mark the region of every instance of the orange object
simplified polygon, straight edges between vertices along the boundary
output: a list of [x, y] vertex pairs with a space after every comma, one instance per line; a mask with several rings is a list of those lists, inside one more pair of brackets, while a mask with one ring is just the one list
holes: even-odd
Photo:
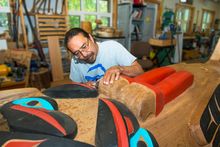
[[164, 96], [164, 100], [165, 104], [169, 102], [174, 99], [187, 89], [188, 87], [192, 85], [193, 81], [194, 78], [192, 74], [186, 71], [180, 71], [171, 75], [157, 84], [156, 86], [159, 90], [160, 89]]
[[0, 67], [0, 76], [6, 76], [11, 72], [11, 68], [4, 64], [1, 64]]
[[153, 85], [157, 84], [159, 82], [170, 75], [176, 72], [176, 70], [170, 67], [159, 67], [161, 68], [157, 68], [144, 73], [145, 74], [142, 74], [134, 78], [134, 81], [139, 82], [143, 82]]
[[183, 92], [189, 87], [192, 85], [194, 77], [192, 74], [186, 71], [180, 71], [176, 72], [176, 70], [170, 67], [161, 67], [149, 71], [145, 73], [134, 78], [123, 76], [125, 78], [131, 83], [134, 82], [141, 84], [151, 89], [155, 92], [156, 98], [156, 115], [158, 115], [162, 110], [165, 104], [171, 101], [181, 94]]

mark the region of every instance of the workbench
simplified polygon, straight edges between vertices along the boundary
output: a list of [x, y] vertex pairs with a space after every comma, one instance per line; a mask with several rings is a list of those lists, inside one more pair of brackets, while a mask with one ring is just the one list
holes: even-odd
[[25, 86], [25, 81], [24, 80], [22, 81], [17, 82], [12, 80], [10, 81], [4, 81], [1, 83], [0, 84], [0, 91], [3, 90], [11, 89], [20, 88], [24, 88]]
[[[162, 62], [163, 63], [165, 59], [168, 59], [169, 63], [172, 64], [171, 57], [171, 52], [174, 51], [175, 46], [176, 42], [176, 40], [175, 39], [163, 40], [156, 39], [152, 38], [150, 38], [149, 41], [149, 43], [153, 48], [156, 54], [155, 55], [153, 59], [151, 59], [157, 63], [155, 64], [159, 67], [162, 66]], [[165, 52], [165, 54], [162, 58], [158, 56], [160, 55], [159, 54], [163, 51]]]

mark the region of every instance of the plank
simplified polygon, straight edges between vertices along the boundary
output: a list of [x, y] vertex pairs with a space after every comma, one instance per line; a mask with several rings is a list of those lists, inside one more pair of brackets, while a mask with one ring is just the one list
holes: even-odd
[[50, 61], [51, 65], [52, 73], [52, 77], [53, 81], [57, 81], [62, 80], [64, 79], [63, 72], [62, 59], [61, 54], [61, 50], [59, 45], [59, 41], [57, 36], [49, 36], [48, 39], [48, 45]]

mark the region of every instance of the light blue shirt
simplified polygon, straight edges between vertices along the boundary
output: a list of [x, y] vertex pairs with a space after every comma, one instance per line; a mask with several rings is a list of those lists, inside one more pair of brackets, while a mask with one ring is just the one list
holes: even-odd
[[96, 60], [93, 64], [76, 62], [74, 58], [73, 57], [71, 61], [70, 78], [71, 80], [77, 82], [82, 82], [95, 81], [103, 77], [107, 69], [108, 69], [113, 66], [130, 66], [136, 59], [137, 58], [130, 53], [119, 43], [115, 41], [111, 40], [107, 41], [106, 41], [99, 43], [97, 43], [99, 48]]

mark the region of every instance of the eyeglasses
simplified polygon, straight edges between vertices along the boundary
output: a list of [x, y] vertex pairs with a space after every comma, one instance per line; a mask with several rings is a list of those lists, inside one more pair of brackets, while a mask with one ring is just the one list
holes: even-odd
[[90, 46], [90, 41], [91, 40], [87, 39], [86, 43], [83, 44], [77, 51], [73, 52], [73, 56], [75, 59], [79, 59], [81, 57], [79, 56], [85, 57], [83, 53], [84, 52], [88, 52], [88, 50]]

